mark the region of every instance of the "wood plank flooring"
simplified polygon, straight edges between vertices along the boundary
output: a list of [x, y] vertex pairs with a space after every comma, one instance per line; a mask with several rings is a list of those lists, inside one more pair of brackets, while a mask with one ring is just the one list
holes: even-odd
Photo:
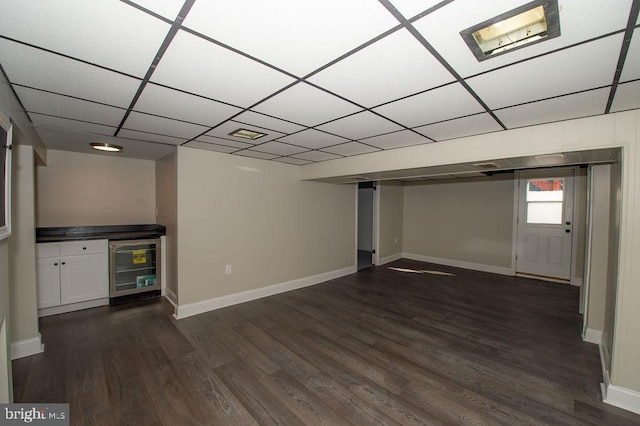
[[[169, 303], [160, 299], [70, 313], [41, 319], [41, 332], [47, 348], [44, 353], [12, 362], [15, 402], [70, 402], [72, 425], [161, 425], [341, 424], [438, 425], [465, 424], [509, 425], [582, 424], [611, 425], [640, 424], [640, 417], [600, 402], [601, 371], [597, 346], [582, 342], [580, 336], [581, 318], [578, 312], [578, 287], [476, 272], [403, 260], [314, 286], [176, 321]], [[391, 270], [389, 266], [416, 271], [448, 271], [452, 276]]]

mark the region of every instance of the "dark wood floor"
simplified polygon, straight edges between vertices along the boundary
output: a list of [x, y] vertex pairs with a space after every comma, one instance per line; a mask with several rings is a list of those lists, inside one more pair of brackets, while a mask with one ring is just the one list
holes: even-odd
[[[640, 424], [640, 417], [599, 402], [600, 367], [597, 346], [581, 342], [577, 287], [468, 271], [403, 260], [318, 285], [177, 321], [172, 318], [170, 304], [160, 299], [115, 307], [104, 307], [41, 319], [41, 330], [46, 346], [46, 353], [14, 361], [15, 402], [69, 402], [72, 424], [242, 425], [247, 424], [475, 424]], [[456, 276], [393, 271], [389, 266], [420, 270], [448, 271]]]

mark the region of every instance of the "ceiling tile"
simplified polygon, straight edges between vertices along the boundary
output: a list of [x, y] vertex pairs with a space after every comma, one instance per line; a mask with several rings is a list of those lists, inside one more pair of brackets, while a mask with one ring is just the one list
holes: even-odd
[[65, 0], [47, 1], [25, 0], [14, 2], [8, 2], [3, 5], [3, 12], [0, 16], [0, 26], [3, 35], [93, 63], [114, 69], [140, 77], [144, 77], [171, 26], [120, 1], [96, 0]]
[[406, 130], [397, 132], [365, 139], [361, 142], [383, 149], [390, 149], [421, 144], [431, 143], [432, 141], [410, 130]]
[[269, 160], [279, 157], [278, 155], [270, 154], [267, 153], [250, 150], [245, 150], [237, 152], [237, 155], [239, 155], [247, 157]]
[[513, 128], [559, 121], [601, 114], [603, 114], [607, 101], [609, 93], [609, 88], [595, 90], [538, 102], [531, 103], [496, 111], [495, 112], [502, 122], [509, 128]]
[[622, 33], [612, 36], [504, 68], [466, 80], [472, 88], [491, 109], [500, 108], [545, 98], [560, 94], [565, 94], [611, 84], [613, 79], [623, 37]]
[[274, 160], [275, 161], [281, 162], [294, 165], [302, 165], [312, 163], [312, 161], [299, 159], [290, 157], [282, 157]]
[[318, 129], [346, 137], [352, 139], [358, 139], [378, 135], [395, 131], [402, 130], [402, 127], [386, 119], [367, 111], [365, 111], [319, 126]]
[[[236, 140], [240, 142], [250, 143], [251, 145], [260, 144], [284, 136], [284, 134], [267, 129], [255, 126], [250, 126], [232, 121], [228, 121], [219, 126], [207, 133], [208, 136], [218, 137], [232, 140]], [[228, 134], [239, 129], [244, 129], [267, 134], [255, 140], [244, 139], [232, 136]]]
[[640, 81], [635, 81], [618, 85], [611, 109], [611, 112], [615, 112], [633, 109], [640, 109]]
[[373, 152], [379, 151], [379, 149], [372, 146], [367, 145], [357, 142], [349, 142], [347, 143], [325, 148], [323, 148], [323, 152], [324, 151], [344, 156], [350, 156], [363, 154]]
[[140, 84], [139, 80], [66, 58], [37, 49], [0, 39], [0, 62], [11, 82], [23, 85], [82, 98], [121, 107], [128, 107]]
[[135, 130], [175, 137], [185, 139], [192, 139], [209, 129], [206, 127], [192, 124], [163, 118], [140, 113], [132, 112], [124, 123], [123, 128], [130, 130]]
[[339, 0], [309, 0], [302, 2], [295, 0], [283, 0], [276, 2], [260, 2], [248, 0], [238, 0], [231, 2], [197, 1], [185, 21], [183, 25], [301, 77], [373, 38], [379, 34], [399, 24], [379, 3], [366, 0], [352, 0], [347, 2]]
[[426, 0], [421, 1], [409, 0], [393, 0], [389, 2], [392, 3], [398, 11], [402, 13], [405, 18], [409, 19], [422, 12], [434, 6], [443, 0]]
[[236, 141], [220, 138], [203, 135], [195, 139], [201, 142], [220, 145], [235, 148], [235, 150], [249, 148], [254, 146], [254, 144], [247, 143], [239, 141]]
[[323, 161], [341, 158], [340, 156], [333, 154], [325, 152], [315, 151], [310, 151], [296, 155], [293, 157], [304, 160], [315, 161]]
[[178, 14], [182, 7], [184, 0], [131, 0], [132, 2], [137, 4], [168, 19], [173, 20], [178, 16]]
[[337, 97], [315, 88], [309, 85], [300, 83], [273, 97], [253, 108], [254, 110], [301, 124], [310, 126], [314, 126], [361, 110], [362, 109]]
[[224, 121], [230, 117], [242, 111], [241, 109], [225, 104], [153, 84], [147, 84], [135, 105], [133, 110], [159, 115], [170, 118], [192, 122], [211, 127]]
[[233, 147], [204, 142], [197, 140], [191, 141], [182, 146], [193, 148], [195, 148], [224, 153], [231, 153], [239, 150]]
[[312, 129], [309, 129], [304, 131], [281, 138], [280, 140], [295, 145], [315, 149], [321, 148], [346, 142], [348, 142], [348, 139], [332, 135]]
[[117, 127], [124, 116], [126, 110], [55, 94], [32, 89], [18, 86], [13, 86], [27, 112], [34, 112], [92, 122]]
[[482, 107], [461, 84], [455, 83], [376, 108], [375, 111], [396, 121], [408, 127], [412, 127], [429, 124], [440, 121], [459, 117], [484, 111]]
[[480, 114], [420, 127], [413, 129], [437, 141], [439, 141], [467, 136], [480, 134], [502, 130], [502, 128], [496, 121], [496, 120], [487, 113]]
[[179, 31], [158, 65], [151, 79], [152, 81], [243, 107], [247, 107], [292, 82], [293, 79], [281, 73], [193, 35], [183, 31]]
[[283, 143], [277, 142], [269, 142], [262, 144], [255, 147], [252, 149], [262, 152], [279, 155], [283, 156], [296, 154], [307, 151], [307, 149]]
[[621, 82], [625, 82], [640, 78], [640, 28], [636, 28], [633, 34], [625, 61], [620, 80]]
[[314, 83], [367, 107], [371, 107], [406, 96], [453, 81], [453, 77], [406, 29], [396, 32], [313, 76], [309, 80]]
[[[136, 140], [112, 137], [87, 133], [73, 133], [57, 129], [42, 127], [36, 127], [37, 132], [48, 149], [77, 152], [98, 155], [106, 155], [114, 157], [122, 157], [143, 159], [150, 160], [157, 160], [176, 150], [175, 146], [168, 145], [164, 145]], [[106, 142], [121, 145], [125, 149], [120, 153], [100, 153], [89, 146], [90, 142]]]
[[416, 28], [444, 58], [452, 66], [464, 77], [466, 77], [553, 50], [625, 28], [628, 18], [632, 0], [621, 0], [608, 3], [604, 8], [601, 0], [565, 0], [561, 2], [560, 22], [562, 35], [558, 37], [480, 62], [475, 58], [458, 32], [513, 9], [524, 2], [515, 3], [511, 0], [494, 0], [490, 2], [480, 2], [476, 0], [457, 0], [414, 23]]
[[297, 132], [304, 129], [306, 127], [273, 117], [252, 111], [247, 111], [235, 117], [234, 116], [234, 121], [267, 129], [285, 134]]
[[118, 134], [118, 138], [127, 138], [151, 142], [156, 142], [162, 144], [180, 145], [188, 140], [185, 138], [180, 138], [158, 134], [126, 129], [122, 129]]
[[60, 129], [63, 129], [74, 132], [84, 132], [112, 136], [117, 128], [103, 125], [68, 119], [32, 113], [30, 116], [35, 126], [43, 126], [52, 127]]

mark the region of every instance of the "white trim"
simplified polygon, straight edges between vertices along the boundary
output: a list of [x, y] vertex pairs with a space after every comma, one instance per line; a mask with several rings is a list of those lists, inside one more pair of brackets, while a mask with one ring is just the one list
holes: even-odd
[[378, 259], [378, 263], [376, 263], [376, 266], [384, 265], [385, 264], [401, 259], [403, 254], [401, 253], [397, 253], [381, 258]]
[[380, 260], [379, 256], [380, 242], [380, 199], [380, 191], [383, 190], [379, 180], [374, 183], [374, 190], [373, 195], [374, 199], [373, 218], [373, 238], [374, 250], [372, 262], [374, 266], [379, 264]]
[[177, 307], [178, 303], [177, 304], [178, 299], [176, 293], [171, 289], [167, 287], [166, 286], [164, 297], [175, 307]]
[[603, 402], [632, 412], [640, 415], [640, 393], [635, 391], [614, 385], [608, 385], [606, 391], [606, 397]]
[[250, 301], [293, 290], [317, 284], [357, 272], [357, 266], [351, 266], [349, 267], [312, 276], [293, 280], [256, 289], [228, 295], [188, 304], [175, 306], [174, 314], [175, 319], [181, 319], [233, 305]]
[[593, 329], [587, 328], [583, 335], [583, 341], [590, 343], [596, 344], [600, 345], [602, 341], [602, 331]]
[[41, 335], [38, 335], [38, 337], [19, 341], [11, 343], [11, 359], [13, 360], [45, 352], [44, 351], [44, 345], [42, 342]]
[[408, 253], [403, 252], [402, 257], [407, 259], [449, 266], [478, 271], [493, 273], [502, 275], [513, 276], [513, 272], [511, 268], [507, 267], [501, 267], [492, 265], [488, 265], [469, 262], [452, 259], [439, 258], [430, 256]]
[[610, 384], [610, 375], [607, 367], [610, 358], [609, 353], [606, 342], [606, 335], [603, 331], [601, 341], [599, 345], [599, 350], [603, 380], [603, 383], [601, 383], [602, 395], [603, 402], [606, 398], [607, 394], [607, 389]]
[[573, 286], [582, 287], [583, 283], [583, 278], [577, 277], [573, 277], [570, 282], [571, 285]]
[[109, 303], [109, 298], [103, 298], [87, 301], [44, 308], [38, 310], [38, 317], [42, 317], [54, 315], [96, 307], [108, 305]]
[[165, 296], [166, 290], [166, 285], [167, 273], [166, 269], [167, 261], [167, 255], [166, 236], [160, 236], [160, 254], [161, 260], [160, 258], [161, 268], [160, 278], [161, 288], [161, 296]]
[[521, 171], [517, 170], [514, 174], [514, 199], [513, 216], [512, 239], [512, 248], [511, 269], [512, 275], [515, 275], [517, 258], [518, 231], [519, 209], [519, 202], [520, 192], [519, 188], [520, 182], [520, 177]]

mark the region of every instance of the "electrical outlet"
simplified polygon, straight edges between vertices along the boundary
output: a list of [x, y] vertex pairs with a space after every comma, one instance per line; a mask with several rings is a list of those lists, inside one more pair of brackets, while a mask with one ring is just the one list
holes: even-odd
[[231, 274], [232, 272], [232, 265], [230, 264], [225, 266], [225, 274]]

